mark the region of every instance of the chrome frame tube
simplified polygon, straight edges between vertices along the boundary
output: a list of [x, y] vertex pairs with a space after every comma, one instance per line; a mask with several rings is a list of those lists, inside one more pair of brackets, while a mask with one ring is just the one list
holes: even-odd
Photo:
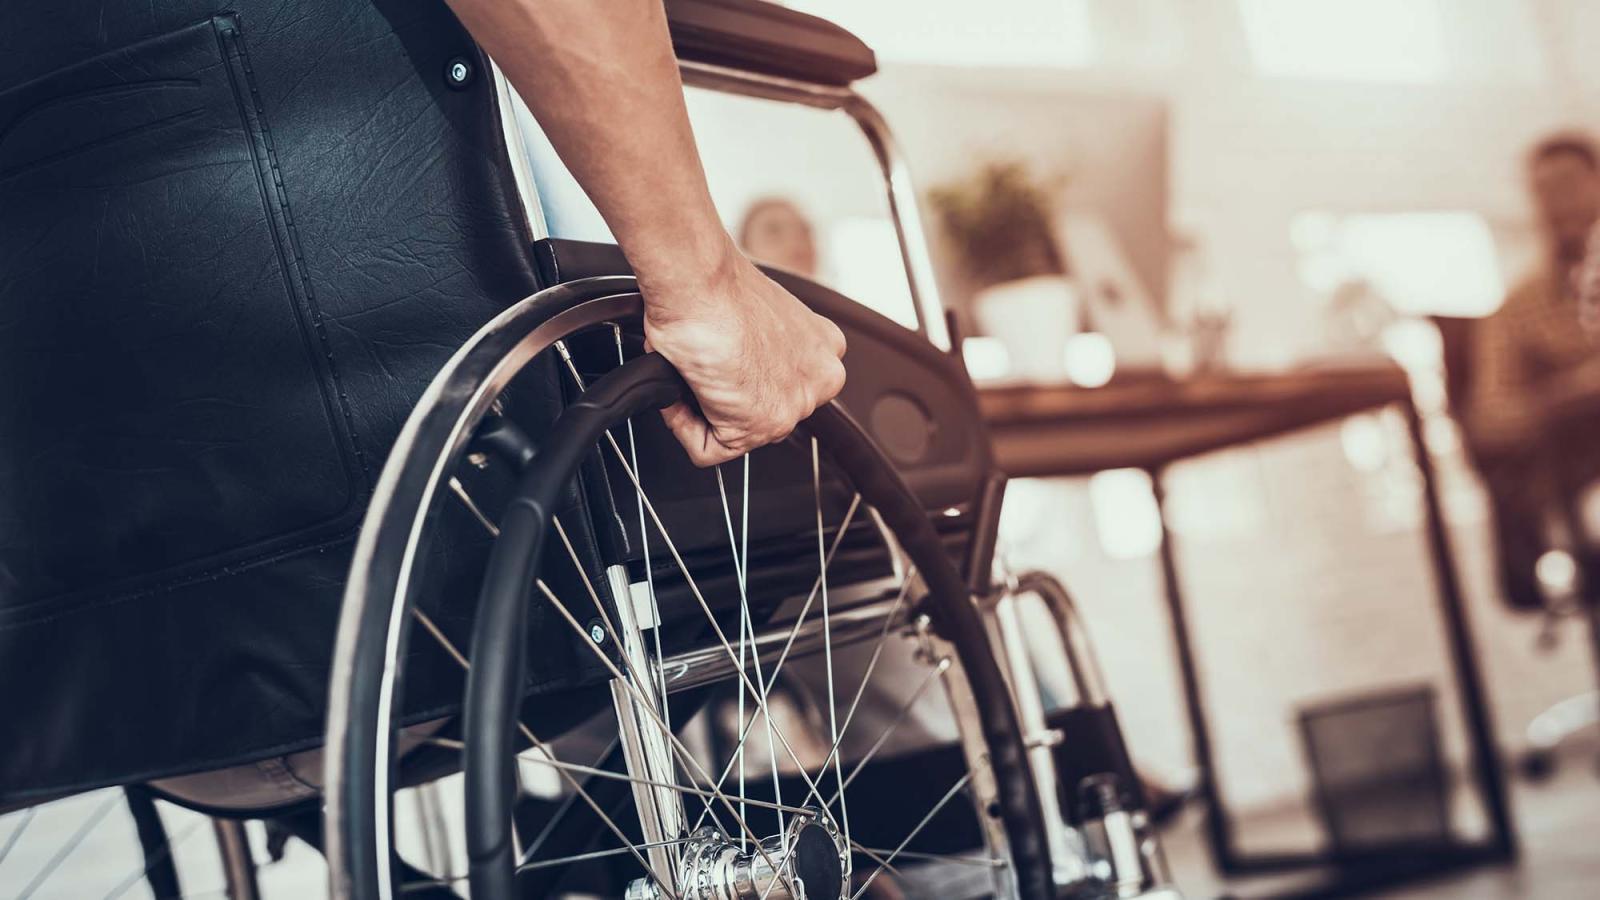
[[490, 64], [497, 109], [505, 148], [512, 172], [518, 199], [530, 243], [547, 238], [549, 234], [541, 200], [519, 122], [527, 113], [525, 103], [506, 78], [500, 67], [491, 60]]
[[843, 111], [853, 119], [870, 144], [884, 180], [891, 218], [895, 227], [920, 333], [942, 350], [952, 350], [952, 340], [938, 288], [908, 164], [877, 108], [851, 88], [823, 85], [690, 61], [679, 61], [684, 84], [737, 95], [787, 102], [823, 109]]
[[1008, 591], [999, 597], [989, 612], [991, 629], [1005, 664], [1003, 671], [1009, 679], [1030, 763], [1038, 786], [1048, 831], [1046, 837], [1049, 845], [1056, 883], [1060, 885], [1078, 884], [1089, 877], [1089, 864], [1074, 842], [1061, 807], [1053, 748], [1064, 736], [1054, 733], [1048, 724], [1040, 690], [1019, 612], [1017, 595]]
[[649, 860], [661, 883], [676, 893], [680, 856], [680, 846], [671, 842], [683, 836], [687, 820], [681, 792], [664, 786], [675, 783], [677, 774], [666, 738], [642, 705], [649, 704], [660, 710], [662, 701], [657, 695], [658, 673], [634, 609], [626, 566], [611, 566], [605, 571], [617, 616], [615, 628], [630, 685], [617, 678], [610, 683], [628, 775], [663, 786], [634, 782], [632, 788]]
[[[720, 681], [733, 676], [736, 668], [720, 645], [711, 645], [667, 656], [662, 666], [662, 674], [669, 694]], [[831, 638], [835, 649], [876, 639], [883, 626], [884, 618], [895, 609], [893, 596], [846, 609], [830, 611]], [[788, 657], [789, 661], [823, 652], [827, 637], [819, 615], [809, 617], [796, 633]], [[791, 624], [783, 623], [758, 632], [750, 646], [764, 665], [777, 662], [791, 634]], [[910, 604], [901, 604], [902, 612]]]

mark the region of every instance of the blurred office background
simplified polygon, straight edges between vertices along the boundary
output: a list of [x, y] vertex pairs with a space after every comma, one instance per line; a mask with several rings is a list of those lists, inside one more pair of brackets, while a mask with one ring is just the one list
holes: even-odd
[[[1543, 135], [1600, 121], [1600, 6], [1580, 0], [1206, 0], [1028, 0], [885, 2], [794, 0], [789, 5], [838, 21], [877, 50], [882, 72], [860, 86], [893, 125], [913, 166], [946, 297], [958, 307], [975, 374], [1000, 382], [1057, 378], [1088, 385], [1157, 372], [1177, 378], [1200, 370], [1291, 371], [1397, 359], [1411, 374], [1487, 681], [1497, 738], [1513, 761], [1532, 716], [1593, 683], [1582, 626], [1507, 611], [1493, 573], [1485, 498], [1444, 409], [1439, 339], [1427, 316], [1484, 316], [1539, 259], [1540, 243], [1526, 195], [1523, 155]], [[1186, 588], [1203, 694], [1212, 708], [1219, 788], [1246, 824], [1238, 837], [1247, 850], [1302, 850], [1318, 843], [1297, 711], [1318, 702], [1401, 686], [1433, 686], [1446, 758], [1459, 767], [1467, 753], [1426, 556], [1418, 479], [1401, 414], [1392, 408], [1184, 461], [1167, 473], [1167, 515]], [[1004, 552], [1015, 567], [1047, 567], [1075, 591], [1101, 652], [1133, 752], [1149, 771], [1180, 784], [1192, 761], [1159, 572], [1160, 524], [1145, 473], [1126, 469], [1083, 478], [1016, 481], [1010, 493]], [[690, 92], [714, 193], [732, 228], [764, 197], [790, 200], [811, 228], [820, 279], [907, 322], [912, 318], [870, 149], [846, 117]], [[1071, 292], [1068, 304], [986, 295], [942, 224], [939, 190], [976, 190], [992, 165], [1014, 168], [1047, 197]], [[1451, 802], [1452, 828], [1468, 836], [1485, 829], [1481, 806], [1464, 792]], [[1105, 332], [1106, 340], [1065, 351], [1070, 331]]]

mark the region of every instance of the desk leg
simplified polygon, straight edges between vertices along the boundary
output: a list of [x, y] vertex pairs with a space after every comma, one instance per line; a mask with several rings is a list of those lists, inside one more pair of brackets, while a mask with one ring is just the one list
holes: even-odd
[[1235, 868], [1231, 829], [1221, 802], [1215, 776], [1212, 748], [1184, 606], [1180, 580], [1177, 570], [1171, 532], [1167, 524], [1163, 480], [1164, 468], [1148, 469], [1161, 526], [1160, 557], [1164, 590], [1172, 631], [1173, 644], [1178, 659], [1194, 759], [1200, 778], [1199, 787], [1204, 800], [1208, 842], [1214, 865], [1220, 873], [1230, 873]]
[[1434, 469], [1417, 410], [1409, 400], [1403, 404], [1415, 462], [1422, 478], [1426, 538], [1437, 583], [1440, 611], [1443, 618], [1453, 671], [1458, 683], [1462, 712], [1471, 736], [1472, 760], [1491, 830], [1490, 845], [1501, 858], [1510, 859], [1517, 854], [1515, 830], [1509, 812], [1504, 776], [1465, 604], [1442, 513]]

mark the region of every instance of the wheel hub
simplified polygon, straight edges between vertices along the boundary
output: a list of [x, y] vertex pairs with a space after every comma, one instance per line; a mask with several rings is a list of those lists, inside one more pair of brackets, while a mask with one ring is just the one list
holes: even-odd
[[[715, 827], [707, 826], [696, 831], [684, 845], [678, 872], [678, 891], [685, 900], [842, 900], [850, 877], [850, 854], [832, 819], [814, 810], [812, 816], [794, 816], [784, 834], [761, 840], [761, 850], [742, 850], [738, 841], [732, 840]], [[660, 886], [650, 879], [637, 879], [628, 888], [625, 900], [665, 900]]]

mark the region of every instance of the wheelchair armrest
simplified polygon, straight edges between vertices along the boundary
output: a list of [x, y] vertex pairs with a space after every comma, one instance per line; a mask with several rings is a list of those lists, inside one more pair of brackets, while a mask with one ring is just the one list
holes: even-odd
[[828, 21], [762, 0], [667, 0], [665, 5], [672, 39], [680, 60], [719, 65], [748, 72], [843, 87], [878, 70], [874, 52], [857, 37]]

